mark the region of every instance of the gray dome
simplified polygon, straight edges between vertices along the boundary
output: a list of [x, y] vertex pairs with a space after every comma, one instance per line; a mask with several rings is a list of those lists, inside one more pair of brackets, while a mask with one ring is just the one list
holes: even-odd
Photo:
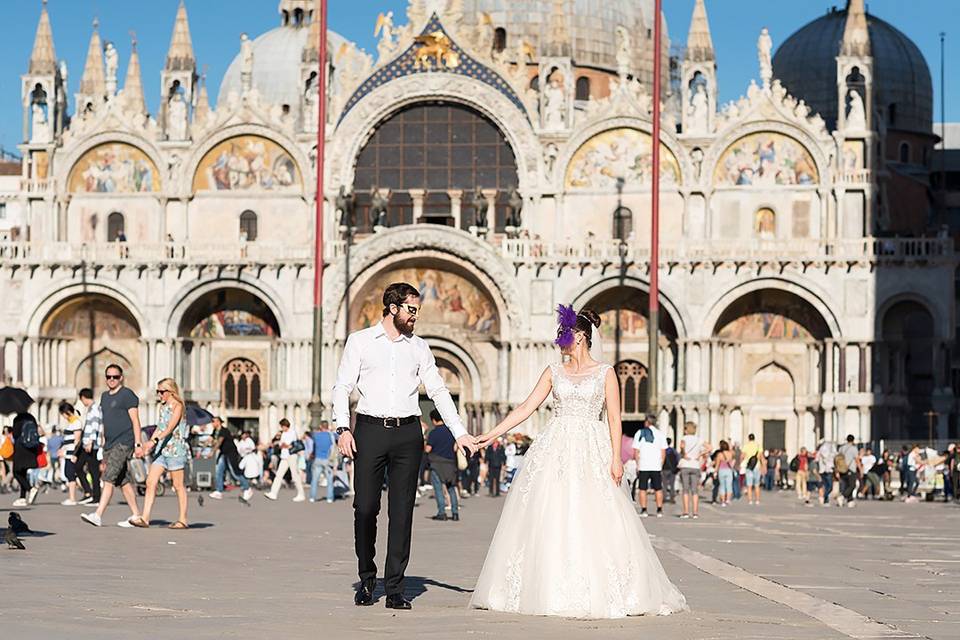
[[[260, 94], [261, 99], [268, 104], [288, 104], [294, 114], [299, 114], [301, 91], [301, 63], [303, 51], [310, 30], [308, 26], [299, 27], [291, 26], [280, 26], [265, 33], [253, 40], [253, 86]], [[241, 79], [240, 74], [241, 62], [239, 52], [231, 63], [220, 85], [217, 101], [218, 105], [224, 103], [231, 92], [241, 93]], [[347, 41], [338, 34], [328, 30], [328, 51], [334, 53]]]
[[[873, 59], [873, 100], [875, 110], [882, 112], [887, 128], [926, 133], [932, 133], [933, 88], [929, 69], [921, 51], [908, 37], [887, 22], [868, 14], [867, 19]], [[835, 59], [839, 52], [846, 21], [846, 11], [834, 9], [791, 35], [778, 49], [773, 59], [774, 74], [793, 96], [804, 99], [811, 108], [822, 115], [831, 129], [835, 127], [837, 116], [837, 67]]]
[[[643, 77], [653, 74], [648, 52], [652, 38], [654, 0], [566, 0], [567, 28], [574, 62], [578, 65], [595, 67], [616, 71], [616, 26], [627, 27], [631, 35], [634, 54], [633, 68]], [[539, 52], [539, 46], [551, 33], [552, 0], [464, 0], [464, 20], [473, 25], [480, 20], [482, 11], [490, 14], [494, 26], [504, 28], [507, 33], [507, 48], [511, 51], [515, 50], [520, 39], [529, 43]], [[662, 21], [664, 55], [669, 48], [665, 17]]]

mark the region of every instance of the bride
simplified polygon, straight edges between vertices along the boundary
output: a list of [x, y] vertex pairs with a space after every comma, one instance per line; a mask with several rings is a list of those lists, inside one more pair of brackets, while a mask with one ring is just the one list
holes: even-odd
[[[616, 618], [631, 615], [675, 613], [687, 609], [685, 598], [667, 577], [627, 494], [619, 487], [622, 474], [619, 384], [612, 366], [597, 361], [590, 353], [599, 354], [599, 316], [589, 309], [576, 313], [572, 307], [559, 306], [557, 343], [564, 357], [564, 364], [553, 364], [545, 369], [531, 395], [492, 430], [480, 437], [484, 447], [528, 418], [552, 392], [554, 415], [524, 457], [523, 467], [512, 484], [470, 603], [471, 607], [516, 613], [584, 618]], [[607, 420], [601, 418], [605, 407]]]

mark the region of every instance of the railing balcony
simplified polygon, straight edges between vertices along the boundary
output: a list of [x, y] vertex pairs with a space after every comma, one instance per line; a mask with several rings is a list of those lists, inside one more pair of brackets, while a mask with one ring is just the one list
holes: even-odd
[[849, 170], [844, 170], [839, 173], [837, 182], [840, 184], [849, 185], [857, 185], [868, 184], [872, 181], [871, 170], [869, 169], [847, 169]]
[[104, 243], [32, 242], [0, 242], [0, 258], [4, 263], [25, 264], [76, 264], [82, 262], [90, 264], [144, 264], [149, 265], [172, 264], [199, 265], [312, 263], [312, 245], [293, 245], [251, 242], [243, 243], [132, 243], [122, 242]]
[[49, 179], [21, 179], [20, 186], [21, 191], [30, 194], [45, 193], [49, 190], [51, 182]]

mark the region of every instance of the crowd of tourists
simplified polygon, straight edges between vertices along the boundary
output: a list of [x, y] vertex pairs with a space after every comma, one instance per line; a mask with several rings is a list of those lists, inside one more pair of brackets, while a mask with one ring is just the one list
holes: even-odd
[[[215, 415], [209, 424], [192, 426], [187, 424], [187, 407], [176, 382], [168, 377], [157, 383], [158, 417], [156, 426], [144, 427], [140, 420], [140, 398], [124, 384], [124, 370], [113, 363], [104, 372], [105, 391], [96, 399], [91, 388], [80, 389], [75, 402], [62, 401], [58, 408], [58, 423], [44, 426], [29, 412], [18, 413], [0, 436], [0, 493], [19, 492], [11, 506], [20, 508], [34, 504], [40, 495], [52, 490], [65, 494], [59, 502], [64, 507], [86, 506], [95, 509], [81, 514], [83, 521], [99, 527], [116, 490], [120, 489], [131, 514], [116, 524], [126, 528], [149, 528], [162, 483], [171, 483], [177, 498], [176, 518], [168, 526], [174, 529], [188, 528], [188, 485], [199, 488], [190, 482], [196, 436], [211, 434], [213, 445], [209, 453], [215, 460], [211, 499], [223, 499], [229, 488], [237, 488], [240, 501], [250, 504], [256, 487], [262, 489], [264, 498], [277, 501], [284, 486], [294, 490], [293, 502], [331, 502], [353, 494], [353, 463], [337, 450], [337, 437], [326, 420], [316, 430], [298, 429], [284, 417], [271, 440], [259, 442], [250, 431], [233, 429]], [[425, 444], [418, 496], [432, 494], [438, 505], [436, 520], [459, 520], [459, 500], [479, 494], [484, 485], [490, 496], [498, 497], [508, 489], [530, 439], [519, 434], [493, 442], [487, 449], [465, 457], [437, 412], [432, 412], [432, 427], [422, 423]], [[143, 497], [143, 509], [138, 505], [138, 494]]]
[[648, 492], [654, 492], [657, 517], [662, 517], [664, 502], [675, 503], [677, 493], [681, 496], [680, 518], [698, 518], [700, 492], [710, 490], [710, 504], [726, 507], [745, 496], [748, 505], [760, 505], [762, 491], [795, 491], [797, 499], [810, 506], [815, 504], [853, 507], [862, 499], [919, 501], [922, 494], [931, 499], [960, 502], [960, 443], [951, 443], [942, 451], [916, 444], [902, 446], [898, 451], [875, 451], [869, 444], [858, 444], [854, 435], [848, 435], [842, 444], [823, 439], [814, 450], [803, 447], [792, 458], [781, 448], [762, 448], [754, 434], [749, 434], [744, 444], [722, 440], [715, 447], [698, 436], [696, 424], [688, 421], [683, 428], [683, 435], [676, 445], [649, 417], [631, 440], [625, 435], [624, 454], [624, 482], [639, 504], [641, 518], [648, 515]]

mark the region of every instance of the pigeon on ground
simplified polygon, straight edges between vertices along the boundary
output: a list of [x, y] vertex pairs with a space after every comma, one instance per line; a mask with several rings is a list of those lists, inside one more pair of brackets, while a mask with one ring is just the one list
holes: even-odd
[[204, 499], [202, 493], [198, 493], [197, 499], [199, 507], [203, 507], [204, 505]]
[[20, 516], [17, 512], [11, 512], [8, 516], [8, 520], [9, 530], [18, 535], [26, 533], [31, 533], [31, 531], [27, 524]]
[[252, 506], [251, 505], [249, 501], [241, 494], [238, 498], [240, 502], [248, 507]]
[[8, 549], [14, 549], [25, 550], [25, 547], [22, 542], [14, 532], [12, 529], [7, 529], [4, 535], [4, 542], [8, 544]]

